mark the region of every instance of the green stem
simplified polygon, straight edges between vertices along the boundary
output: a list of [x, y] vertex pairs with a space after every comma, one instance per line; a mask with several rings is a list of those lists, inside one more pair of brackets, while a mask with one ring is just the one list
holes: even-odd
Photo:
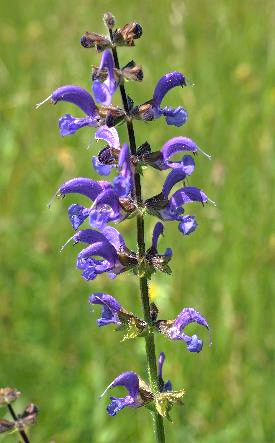
[[[18, 421], [18, 418], [16, 414], [11, 405], [12, 404], [8, 404], [7, 407], [12, 417], [15, 421]], [[30, 442], [24, 430], [20, 430], [19, 433], [20, 433], [22, 438], [25, 443], [30, 443]]]
[[[152, 332], [148, 332], [145, 336], [147, 363], [147, 367], [150, 385], [153, 393], [156, 395], [159, 390], [159, 385], [157, 373], [157, 368], [155, 346], [154, 335]], [[140, 278], [140, 292], [144, 316], [144, 319], [150, 326], [151, 322], [148, 282], [147, 278], [144, 276]], [[144, 217], [141, 215], [137, 215], [137, 233], [138, 253], [140, 257], [144, 256], [146, 250], [145, 246], [144, 229]], [[155, 438], [157, 443], [165, 443], [165, 436], [162, 416], [156, 412], [152, 412]], [[132, 155], [136, 155], [136, 146], [135, 135], [132, 120], [128, 119], [127, 122], [127, 127], [131, 152]], [[142, 197], [140, 177], [139, 173], [135, 171], [135, 187], [136, 199], [138, 204], [142, 202]], [[123, 84], [120, 84], [120, 90], [124, 109], [127, 115], [129, 114], [129, 108], [125, 88]], [[117, 52], [115, 47], [113, 46], [112, 51], [116, 68], [120, 70], [120, 67]], [[112, 32], [110, 29], [110, 36], [112, 41]]]

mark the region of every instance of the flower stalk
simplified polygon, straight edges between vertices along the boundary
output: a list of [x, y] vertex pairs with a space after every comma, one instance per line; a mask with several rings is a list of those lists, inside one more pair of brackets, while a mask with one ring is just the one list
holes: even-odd
[[[11, 415], [15, 422], [19, 421], [18, 420], [18, 418], [11, 404], [7, 404], [7, 407]], [[23, 429], [21, 429], [20, 431], [19, 429], [20, 436], [21, 434], [22, 440], [26, 443], [30, 443], [30, 441], [27, 435]]]
[[[146, 331], [145, 338], [147, 367], [150, 385], [153, 393], [156, 394], [159, 390], [159, 384], [158, 380], [157, 369], [155, 345], [154, 334]], [[148, 284], [148, 280], [146, 276], [139, 277], [140, 293], [143, 311], [144, 319], [149, 326], [151, 322], [149, 291]], [[146, 248], [145, 244], [144, 227], [144, 218], [142, 214], [138, 214], [136, 223], [137, 231], [137, 241], [139, 258], [140, 257], [144, 256]], [[165, 443], [165, 438], [163, 420], [162, 416], [157, 412], [152, 411], [155, 438], [157, 443]], [[132, 155], [136, 155], [136, 145], [134, 129], [132, 119], [128, 117], [127, 122], [127, 128], [131, 153]], [[142, 203], [142, 195], [140, 175], [136, 169], [135, 174], [135, 189], [137, 204]], [[127, 97], [124, 85], [120, 83], [120, 91], [124, 109], [127, 115], [129, 114], [129, 110]], [[119, 70], [120, 68], [117, 51], [115, 46], [113, 46], [112, 50], [115, 66]], [[113, 33], [111, 29], [109, 30], [111, 41], [113, 41]]]

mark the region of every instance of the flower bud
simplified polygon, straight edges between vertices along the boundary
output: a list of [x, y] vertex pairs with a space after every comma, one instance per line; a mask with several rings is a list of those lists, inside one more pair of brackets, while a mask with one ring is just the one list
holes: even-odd
[[146, 154], [147, 154], [151, 153], [151, 149], [150, 145], [147, 141], [145, 142], [140, 146], [139, 147], [137, 150], [137, 156], [140, 157]]
[[118, 155], [114, 155], [117, 153], [114, 153], [114, 148], [109, 147], [111, 146], [107, 146], [101, 150], [98, 155], [99, 162], [105, 165], [109, 165], [116, 164], [116, 161], [118, 157]]
[[131, 61], [122, 69], [122, 73], [123, 77], [129, 80], [140, 81], [144, 80], [143, 79], [143, 73], [142, 66], [140, 65], [135, 65], [137, 64], [133, 61]]
[[137, 106], [132, 110], [131, 114], [134, 118], [146, 121], [150, 121], [154, 120], [155, 116], [154, 108], [151, 102], [150, 101], [138, 106]]
[[121, 46], [134, 46], [134, 41], [132, 40], [140, 38], [142, 34], [142, 28], [138, 23], [132, 22], [128, 24], [127, 24], [123, 27], [115, 31], [113, 37], [113, 41], [116, 45]]
[[109, 29], [113, 29], [113, 26], [114, 28], [116, 22], [115, 19], [115, 18], [111, 12], [107, 12], [103, 14], [103, 21], [107, 28]]
[[14, 429], [15, 428], [15, 424], [14, 422], [3, 419], [0, 419], [0, 433], [8, 432]]
[[150, 316], [152, 321], [154, 322], [156, 321], [158, 316], [158, 312], [159, 312], [157, 307], [155, 303], [153, 302], [151, 303], [150, 304]]
[[0, 388], [0, 406], [5, 406], [11, 403], [17, 399], [21, 394], [20, 392], [15, 389], [10, 387], [5, 387], [7, 388]]
[[154, 211], [166, 207], [168, 200], [163, 194], [164, 193], [160, 193], [150, 198], [145, 201], [145, 206], [149, 213], [154, 213]]
[[132, 199], [128, 197], [119, 197], [119, 201], [120, 205], [123, 209], [125, 212], [130, 213], [136, 210], [136, 205]]
[[107, 48], [111, 47], [111, 41], [106, 37], [102, 35], [92, 32], [86, 32], [81, 38], [80, 42], [83, 47], [86, 48], [90, 48], [95, 47], [97, 52], [101, 52], [105, 50]]
[[105, 110], [106, 112], [105, 123], [108, 127], [112, 127], [123, 121], [125, 118], [125, 113], [122, 109], [113, 107], [109, 107]]
[[35, 423], [37, 419], [38, 413], [38, 408], [35, 404], [31, 403], [25, 408], [25, 409], [22, 414], [19, 414], [18, 417], [17, 427], [21, 430], [24, 429], [25, 426], [29, 426]]

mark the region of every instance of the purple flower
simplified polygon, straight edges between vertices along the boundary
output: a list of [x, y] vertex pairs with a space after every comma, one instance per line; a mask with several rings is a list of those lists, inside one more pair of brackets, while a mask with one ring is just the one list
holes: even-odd
[[60, 101], [66, 101], [71, 103], [79, 107], [86, 115], [86, 116], [82, 118], [78, 118], [74, 117], [70, 114], [66, 114], [62, 116], [59, 120], [59, 124], [60, 132], [62, 136], [74, 134], [77, 130], [85, 126], [98, 127], [100, 123], [100, 116], [96, 105], [91, 95], [84, 89], [79, 86], [71, 85], [67, 85], [59, 88], [54, 91], [47, 99], [36, 105], [36, 109], [37, 108], [46, 102], [50, 100], [54, 104]]
[[160, 388], [160, 392], [163, 392], [172, 391], [172, 385], [170, 380], [168, 380], [165, 384], [162, 375], [162, 370], [165, 358], [165, 354], [166, 353], [162, 352], [159, 354], [158, 365], [158, 377]]
[[134, 117], [142, 119], [146, 121], [150, 121], [158, 118], [162, 116], [165, 116], [168, 125], [173, 125], [179, 127], [183, 125], [186, 121], [188, 117], [187, 111], [183, 107], [179, 106], [175, 108], [168, 106], [161, 108], [161, 104], [163, 99], [168, 92], [173, 88], [177, 86], [186, 86], [186, 80], [183, 74], [174, 70], [173, 72], [165, 74], [158, 82], [154, 91], [153, 98], [149, 101], [140, 106], [135, 108], [133, 112]]
[[[110, 416], [114, 416], [125, 407], [130, 407], [137, 408], [145, 405], [154, 400], [154, 396], [150, 388], [135, 372], [127, 371], [118, 376], [106, 389], [101, 396], [102, 397], [108, 390], [117, 386], [124, 386], [127, 390], [129, 394], [124, 397], [110, 397], [110, 402], [107, 407], [107, 411]], [[163, 352], [159, 354], [158, 367], [158, 373], [159, 389], [160, 393], [165, 392], [172, 391], [172, 383], [168, 380], [165, 384], [162, 377], [162, 369], [165, 358], [165, 354]]]
[[[89, 244], [77, 255], [77, 268], [82, 270], [82, 277], [86, 280], [92, 280], [98, 275], [108, 271], [110, 278], [114, 278], [121, 273], [136, 266], [137, 264], [137, 258], [135, 253], [128, 250], [126, 246], [123, 238], [115, 228], [110, 227], [106, 227], [100, 232], [89, 229], [77, 232], [70, 240], [74, 240], [75, 243], [81, 242]], [[68, 242], [63, 247], [65, 246]]]
[[134, 326], [136, 330], [136, 336], [143, 332], [144, 329], [147, 325], [145, 321], [140, 319], [133, 314], [124, 309], [116, 299], [110, 295], [105, 293], [93, 293], [89, 298], [89, 304], [98, 304], [102, 306], [102, 317], [97, 320], [97, 323], [99, 327], [111, 324], [112, 323], [120, 327], [121, 326]]
[[114, 416], [121, 410], [126, 407], [138, 408], [153, 400], [153, 395], [149, 387], [140, 379], [136, 373], [131, 371], [128, 371], [123, 373], [113, 380], [113, 381], [107, 388], [104, 392], [101, 397], [106, 393], [108, 389], [113, 388], [119, 386], [124, 386], [127, 390], [129, 394], [124, 397], [110, 397], [110, 402], [107, 408], [107, 412], [110, 416]]
[[196, 323], [201, 325], [209, 329], [208, 324], [206, 320], [199, 312], [192, 308], [184, 308], [177, 317], [174, 321], [159, 320], [157, 323], [157, 326], [160, 332], [172, 340], [182, 340], [186, 343], [188, 351], [193, 352], [201, 352], [203, 345], [203, 341], [196, 335], [189, 336], [183, 332], [184, 328], [191, 323]]
[[96, 130], [95, 137], [98, 141], [100, 139], [107, 142], [108, 146], [101, 151], [98, 156], [94, 156], [92, 159], [93, 166], [99, 175], [108, 176], [110, 173], [112, 168], [116, 167], [117, 161], [118, 156], [120, 151], [120, 144], [119, 137], [117, 131], [114, 127], [109, 128], [108, 126], [104, 125]]
[[89, 298], [89, 304], [98, 304], [102, 305], [102, 317], [97, 320], [97, 323], [99, 327], [107, 325], [112, 323], [119, 326], [123, 323], [119, 318], [119, 314], [123, 308], [120, 304], [115, 298], [108, 294], [102, 293], [93, 293]]
[[170, 274], [172, 272], [168, 264], [172, 257], [172, 252], [171, 248], [167, 248], [163, 254], [159, 254], [157, 245], [160, 235], [163, 235], [164, 229], [163, 223], [157, 222], [154, 228], [152, 238], [152, 243], [151, 248], [149, 248], [146, 254], [146, 259], [149, 266], [148, 275], [156, 270]]
[[[114, 62], [112, 54], [109, 49], [105, 49], [105, 51], [103, 52], [100, 65], [98, 69], [94, 71], [93, 76], [93, 84], [92, 88], [96, 101], [106, 106], [110, 105], [112, 100], [112, 96], [117, 88], [118, 87], [118, 83], [115, 78], [114, 69]], [[102, 83], [100, 73], [101, 75], [102, 70], [107, 70], [107, 77]]]
[[[174, 169], [179, 169], [186, 173], [186, 175], [190, 175], [193, 171], [194, 167], [194, 162], [191, 156], [183, 156], [182, 160], [178, 161], [171, 161], [171, 157], [181, 152], [185, 151], [194, 153], [201, 152], [210, 159], [212, 158], [199, 148], [194, 141], [189, 138], [180, 136], [179, 137], [175, 137], [169, 140], [165, 143], [160, 151], [152, 152], [147, 152], [140, 154], [139, 161], [144, 164], [148, 164], [153, 167], [159, 170]], [[189, 161], [189, 169], [188, 167], [188, 163]]]
[[[77, 193], [85, 196], [89, 198], [94, 202], [98, 201], [99, 196], [104, 195], [105, 192], [113, 189], [111, 183], [104, 181], [95, 181], [88, 178], [78, 177], [65, 182], [58, 190], [57, 193], [63, 197], [68, 194]], [[68, 213], [69, 219], [74, 229], [78, 229], [78, 228], [89, 215], [91, 211], [90, 209], [78, 204], [73, 204], [68, 208]], [[110, 219], [112, 216], [110, 213], [109, 215]]]
[[120, 170], [119, 174], [114, 180], [113, 184], [106, 181], [94, 181], [90, 179], [81, 177], [69, 180], [60, 187], [57, 193], [62, 196], [64, 196], [69, 193], [78, 193], [88, 197], [93, 201], [92, 206], [88, 208], [78, 204], [72, 204], [68, 210], [69, 219], [74, 229], [78, 228], [88, 216], [90, 224], [93, 228], [101, 229], [109, 222], [117, 222], [121, 221], [129, 215], [135, 208], [132, 196], [134, 190], [133, 175], [130, 157], [129, 147], [125, 144], [120, 151], [118, 162], [118, 166]]
[[158, 216], [160, 219], [168, 221], [179, 221], [179, 229], [184, 235], [188, 235], [196, 229], [197, 223], [195, 217], [188, 215], [183, 216], [184, 210], [183, 206], [187, 203], [194, 202], [198, 202], [205, 203], [209, 200], [205, 193], [202, 190], [195, 187], [185, 186], [178, 190], [169, 198], [170, 191], [175, 184], [180, 181], [185, 179], [187, 175], [191, 174], [194, 169], [194, 163], [192, 157], [186, 155], [182, 161], [182, 167], [172, 170], [168, 175], [163, 186], [162, 192], [158, 195], [146, 200], [145, 205], [148, 211], [153, 214]]
[[119, 174], [114, 180], [114, 188], [116, 193], [118, 197], [126, 197], [132, 194], [134, 188], [133, 177], [133, 173], [131, 165], [131, 158], [129, 146], [126, 144], [124, 144], [121, 150], [119, 155], [118, 166], [120, 170]]

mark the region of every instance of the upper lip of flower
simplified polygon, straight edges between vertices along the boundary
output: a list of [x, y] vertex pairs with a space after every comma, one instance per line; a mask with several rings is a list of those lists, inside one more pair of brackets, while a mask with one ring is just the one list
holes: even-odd
[[155, 107], [159, 108], [164, 97], [171, 89], [177, 86], [186, 86], [186, 81], [185, 77], [182, 73], [175, 71], [168, 73], [161, 77], [156, 86], [154, 91], [153, 98], [153, 102]]
[[[102, 55], [101, 62], [99, 68], [95, 74], [95, 76], [92, 87], [96, 101], [106, 106], [110, 105], [112, 100], [112, 96], [118, 86], [118, 83], [115, 78], [114, 71], [114, 62], [112, 54], [110, 50], [106, 49]], [[101, 71], [106, 68], [108, 73], [108, 74], [106, 79], [102, 82], [100, 76]]]

